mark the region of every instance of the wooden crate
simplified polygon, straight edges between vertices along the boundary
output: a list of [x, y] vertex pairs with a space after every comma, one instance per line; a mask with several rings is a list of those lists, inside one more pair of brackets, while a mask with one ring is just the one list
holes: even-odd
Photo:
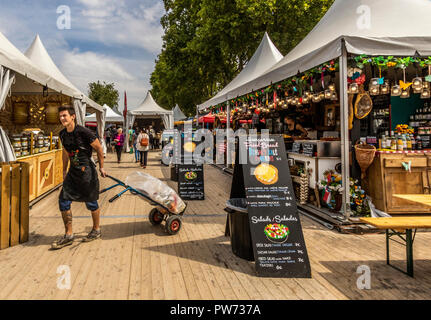
[[0, 250], [23, 243], [28, 241], [29, 231], [29, 163], [10, 162], [12, 163], [3, 163], [0, 165], [1, 171], [0, 208]]

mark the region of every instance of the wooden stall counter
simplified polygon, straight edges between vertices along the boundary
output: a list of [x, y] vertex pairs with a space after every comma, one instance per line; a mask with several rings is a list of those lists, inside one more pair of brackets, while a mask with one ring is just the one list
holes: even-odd
[[376, 208], [389, 214], [410, 214], [413, 212], [416, 214], [431, 214], [431, 207], [425, 205], [420, 203], [416, 203], [395, 197], [396, 194], [430, 194], [431, 164], [431, 153], [429, 151], [384, 152], [377, 152], [374, 160], [367, 173], [366, 184], [367, 193], [370, 195]]
[[63, 172], [62, 149], [56, 149], [48, 152], [32, 155], [16, 159], [20, 162], [25, 162], [30, 164], [29, 173], [29, 202], [52, 190], [63, 182]]

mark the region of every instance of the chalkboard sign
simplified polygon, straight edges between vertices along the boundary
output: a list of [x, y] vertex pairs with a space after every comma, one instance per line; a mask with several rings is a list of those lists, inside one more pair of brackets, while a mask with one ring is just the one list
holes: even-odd
[[309, 156], [313, 157], [315, 154], [316, 150], [316, 146], [317, 145], [308, 143], [304, 143], [302, 144], [303, 148], [303, 154]]
[[242, 146], [248, 150], [249, 159], [248, 164], [239, 164], [238, 160], [235, 166], [232, 187], [231, 198], [242, 196], [246, 197], [251, 236], [254, 252], [256, 273], [260, 276], [265, 277], [296, 278], [311, 278], [311, 271], [308, 256], [298, 212], [283, 138], [277, 135], [271, 135], [269, 140], [259, 136], [255, 137], [248, 137], [238, 144], [237, 155], [239, 152], [238, 148]]
[[301, 144], [297, 142], [294, 142], [292, 146], [292, 153], [298, 153], [299, 155], [301, 148]]
[[204, 174], [203, 165], [191, 165], [180, 164], [178, 167], [178, 188], [179, 196], [184, 200], [205, 200], [204, 183]]

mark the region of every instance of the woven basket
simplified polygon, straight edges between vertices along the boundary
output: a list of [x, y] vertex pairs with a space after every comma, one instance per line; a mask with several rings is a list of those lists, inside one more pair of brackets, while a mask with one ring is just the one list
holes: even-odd
[[363, 180], [366, 176], [366, 170], [367, 170], [374, 160], [376, 149], [374, 146], [366, 144], [358, 144], [356, 145], [355, 146], [355, 151], [356, 159], [361, 169], [362, 174], [361, 177]]

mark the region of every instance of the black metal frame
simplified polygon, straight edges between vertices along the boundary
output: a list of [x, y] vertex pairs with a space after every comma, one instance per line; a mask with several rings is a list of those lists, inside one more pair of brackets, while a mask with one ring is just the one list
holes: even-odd
[[[411, 277], [414, 277], [413, 245], [417, 230], [418, 229], [406, 229], [405, 232], [402, 232], [391, 229], [386, 229], [386, 244], [387, 260], [387, 264], [397, 270]], [[390, 240], [400, 244], [406, 247], [406, 256], [407, 272], [397, 267], [390, 264]], [[394, 239], [391, 239], [395, 236], [399, 237], [403, 241], [398, 241]], [[411, 231], [414, 230], [414, 233]]]

